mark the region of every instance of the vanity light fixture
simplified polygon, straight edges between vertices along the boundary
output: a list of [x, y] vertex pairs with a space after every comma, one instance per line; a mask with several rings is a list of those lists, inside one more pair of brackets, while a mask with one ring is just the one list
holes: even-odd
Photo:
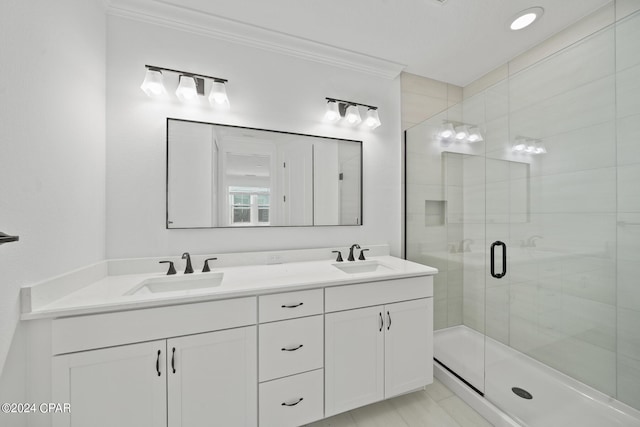
[[209, 96], [209, 100], [212, 105], [216, 105], [223, 106], [229, 108], [230, 105], [226, 90], [225, 82], [218, 79], [214, 79], [213, 81], [211, 90]]
[[328, 100], [326, 106], [326, 110], [324, 118], [328, 121], [331, 122], [337, 122], [341, 117], [339, 110], [338, 102], [334, 100]]
[[348, 123], [352, 125], [356, 125], [360, 123], [362, 120], [357, 105], [351, 105], [347, 107], [346, 111], [345, 118], [347, 122]]
[[477, 126], [469, 128], [469, 132], [468, 141], [472, 143], [477, 142], [483, 141], [484, 140], [482, 134], [480, 130]]
[[324, 120], [330, 122], [338, 122], [343, 118], [349, 125], [356, 126], [363, 122], [360, 113], [359, 107], [363, 107], [367, 108], [364, 124], [371, 130], [375, 129], [381, 125], [377, 107], [359, 103], [331, 98], [325, 98], [327, 102], [324, 116]]
[[517, 136], [515, 142], [512, 147], [512, 151], [515, 153], [519, 153], [532, 155], [541, 154], [546, 154], [547, 152], [546, 148], [542, 141], [538, 139]]
[[533, 7], [524, 10], [520, 12], [513, 17], [509, 26], [510, 30], [517, 31], [523, 29], [529, 26], [544, 14], [544, 9], [541, 7]]
[[166, 90], [164, 86], [163, 79], [162, 71], [158, 69], [152, 68], [147, 68], [145, 78], [140, 88], [150, 97], [158, 97], [166, 94]]
[[367, 111], [366, 116], [365, 123], [369, 128], [373, 130], [374, 129], [381, 125], [381, 122], [378, 115], [377, 108], [369, 108]]
[[197, 98], [198, 94], [196, 79], [190, 76], [183, 75], [179, 75], [179, 84], [176, 90], [176, 95], [180, 100], [185, 101], [191, 101]]
[[183, 101], [192, 101], [205, 94], [205, 85], [206, 81], [211, 80], [211, 89], [209, 95], [209, 100], [212, 105], [217, 106], [229, 107], [229, 100], [226, 91], [226, 84], [229, 80], [211, 76], [149, 65], [145, 65], [147, 71], [141, 88], [149, 97], [158, 97], [166, 94], [166, 89], [164, 83], [164, 77], [163, 73], [166, 72], [178, 74], [179, 84], [176, 90], [176, 96]]
[[479, 142], [484, 140], [482, 133], [479, 126], [457, 122], [445, 121], [439, 128], [436, 135], [442, 146], [448, 146], [453, 142], [463, 142], [472, 143]]
[[467, 139], [468, 139], [469, 135], [468, 129], [466, 125], [460, 125], [455, 128], [455, 139], [458, 141], [463, 141]]

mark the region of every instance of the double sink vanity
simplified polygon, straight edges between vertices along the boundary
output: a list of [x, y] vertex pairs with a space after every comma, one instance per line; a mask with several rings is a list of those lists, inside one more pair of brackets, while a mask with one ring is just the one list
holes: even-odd
[[[22, 293], [23, 318], [49, 322], [52, 402], [70, 402], [71, 413], [51, 414], [53, 426], [230, 426], [298, 426], [423, 387], [432, 382], [433, 324], [433, 276], [438, 270], [390, 256], [387, 245], [368, 246], [367, 260], [337, 262], [331, 251], [337, 248], [218, 255], [209, 272], [167, 274], [156, 258], [110, 261], [24, 289]], [[201, 265], [206, 257], [194, 256], [194, 265]]]

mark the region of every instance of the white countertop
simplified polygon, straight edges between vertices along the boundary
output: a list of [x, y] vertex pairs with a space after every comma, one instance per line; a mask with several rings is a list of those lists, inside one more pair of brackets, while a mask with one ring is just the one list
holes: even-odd
[[[354, 274], [346, 273], [333, 266], [334, 260], [315, 260], [269, 265], [253, 265], [231, 266], [218, 268], [212, 267], [212, 273], [224, 273], [222, 284], [211, 288], [165, 292], [154, 294], [146, 293], [127, 295], [125, 294], [139, 286], [142, 281], [152, 278], [165, 277], [164, 273], [145, 273], [110, 275], [83, 285], [42, 305], [26, 310], [24, 302], [22, 320], [81, 315], [206, 301], [259, 295], [272, 293], [393, 279], [432, 275], [438, 273], [437, 269], [383, 254], [383, 256], [367, 257], [389, 268], [382, 271], [367, 272]], [[206, 275], [210, 273], [196, 272], [188, 276]], [[356, 264], [363, 261], [344, 261], [345, 264]], [[179, 271], [175, 277], [185, 274]]]

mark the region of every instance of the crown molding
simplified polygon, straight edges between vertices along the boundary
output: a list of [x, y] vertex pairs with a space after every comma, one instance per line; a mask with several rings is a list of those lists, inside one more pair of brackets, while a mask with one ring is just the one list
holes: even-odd
[[330, 65], [387, 79], [395, 79], [406, 66], [402, 64], [320, 43], [306, 39], [221, 17], [216, 15], [178, 5], [170, 1], [156, 0], [104, 0], [108, 2], [107, 11], [109, 15], [122, 17], [230, 42]]

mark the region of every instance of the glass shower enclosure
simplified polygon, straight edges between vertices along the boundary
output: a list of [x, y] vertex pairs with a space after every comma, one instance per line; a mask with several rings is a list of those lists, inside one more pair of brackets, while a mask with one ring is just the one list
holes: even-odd
[[544, 403], [546, 413], [562, 414], [570, 406], [569, 397], [554, 394], [543, 381], [545, 375], [561, 379], [575, 389], [585, 385], [640, 410], [640, 266], [640, 13], [635, 13], [470, 97], [406, 132], [405, 258], [440, 269], [434, 281], [435, 360], [503, 410], [526, 425], [544, 425], [539, 408], [533, 409], [525, 401]]

